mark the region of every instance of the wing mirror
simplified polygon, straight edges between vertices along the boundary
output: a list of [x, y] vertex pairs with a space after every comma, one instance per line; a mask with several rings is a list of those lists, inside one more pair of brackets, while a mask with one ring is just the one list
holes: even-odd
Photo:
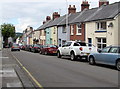
[[100, 54], [102, 51], [101, 49], [97, 49], [97, 50]]

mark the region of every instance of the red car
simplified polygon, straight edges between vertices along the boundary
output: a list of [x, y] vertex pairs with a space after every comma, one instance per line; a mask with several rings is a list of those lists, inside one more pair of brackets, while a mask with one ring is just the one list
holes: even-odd
[[55, 45], [44, 45], [42, 49], [41, 47], [40, 54], [46, 54], [44, 55], [51, 54], [57, 54], [57, 49], [59, 48]]

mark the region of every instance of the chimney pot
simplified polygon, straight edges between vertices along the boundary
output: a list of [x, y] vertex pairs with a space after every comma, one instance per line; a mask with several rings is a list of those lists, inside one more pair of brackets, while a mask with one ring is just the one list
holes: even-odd
[[60, 14], [58, 12], [54, 12], [53, 15], [53, 19], [61, 17], [60, 16]]
[[68, 11], [69, 15], [71, 13], [76, 13], [76, 8], [74, 4], [73, 7], [70, 5], [69, 6]]
[[89, 1], [84, 0], [81, 5], [81, 11], [83, 11], [85, 9], [89, 9], [89, 5], [90, 6], [88, 2]]
[[109, 1], [107, 0], [99, 0], [99, 7], [101, 7], [103, 5], [109, 5]]

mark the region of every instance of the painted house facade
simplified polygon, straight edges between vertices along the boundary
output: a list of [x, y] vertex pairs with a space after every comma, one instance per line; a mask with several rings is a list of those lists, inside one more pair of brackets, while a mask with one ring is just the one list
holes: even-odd
[[23, 31], [23, 38], [22, 36], [23, 40], [22, 44], [24, 45], [28, 45], [33, 44], [32, 39], [32, 34], [31, 33], [33, 32], [33, 28], [29, 26]]
[[[75, 40], [85, 41], [86, 43], [90, 43], [98, 47], [99, 48], [103, 48], [110, 45], [116, 44], [120, 44], [119, 38], [120, 31], [119, 33], [118, 26], [119, 26], [118, 23], [119, 23], [118, 19], [120, 18], [119, 15], [119, 7], [118, 7], [120, 2], [118, 2], [111, 4], [106, 0], [99, 0], [99, 4], [100, 6], [96, 8], [89, 9], [89, 5], [87, 1], [85, 0], [84, 0], [81, 5], [81, 10], [80, 12], [76, 12], [76, 9], [74, 4], [72, 8], [71, 4], [68, 9], [68, 18], [66, 15], [53, 19], [50, 20], [48, 24], [47, 22], [46, 25], [42, 25], [40, 29], [45, 33], [45, 36], [39, 38], [45, 38], [45, 44], [54, 44], [60, 46], [62, 46], [66, 41]], [[68, 19], [68, 23], [66, 26], [66, 22]], [[56, 14], [58, 14], [57, 11]], [[68, 28], [65, 27], [68, 26]], [[118, 32], [119, 34], [117, 34]], [[40, 35], [41, 37], [41, 34]]]
[[81, 41], [85, 41], [85, 25], [84, 20], [88, 17], [85, 15], [85, 11], [90, 8], [89, 7], [88, 0], [87, 2], [86, 0], [82, 2], [81, 7], [81, 11], [74, 14], [73, 13], [74, 20], [73, 18], [70, 22], [70, 40], [75, 41], [76, 40]]
[[[58, 20], [60, 16], [61, 15], [57, 12], [54, 12], [52, 16], [52, 20], [51, 21], [46, 27], [46, 33], [47, 31], [46, 38], [46, 44], [51, 44], [58, 45], [58, 39], [57, 38], [58, 34], [57, 30], [58, 32], [57, 28], [57, 24], [59, 20]], [[48, 33], [49, 33], [49, 34], [48, 35]]]
[[87, 19], [86, 26], [86, 42], [91, 43], [95, 45], [99, 48], [101, 49], [107, 46], [114, 45], [119, 45], [120, 43], [119, 38], [120, 34], [119, 30], [119, 26], [118, 26], [120, 15], [119, 16], [120, 12], [119, 13], [120, 8], [118, 7], [120, 3], [120, 2], [116, 2], [118, 3], [112, 3], [114, 4], [100, 6], [99, 8], [95, 8], [97, 9], [94, 14], [91, 18]]

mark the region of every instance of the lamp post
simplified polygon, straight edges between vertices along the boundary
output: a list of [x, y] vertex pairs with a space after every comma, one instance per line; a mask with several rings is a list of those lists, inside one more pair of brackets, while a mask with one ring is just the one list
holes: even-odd
[[66, 42], [68, 39], [68, 33], [67, 35], [68, 29], [68, 11], [67, 13], [68, 5], [68, 1], [66, 0], [66, 34], [67, 38], [66, 36]]

